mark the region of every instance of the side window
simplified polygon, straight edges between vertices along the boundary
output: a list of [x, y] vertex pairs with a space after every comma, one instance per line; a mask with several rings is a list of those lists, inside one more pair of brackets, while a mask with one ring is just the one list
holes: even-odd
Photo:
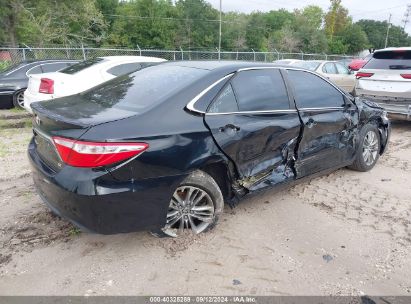
[[231, 84], [228, 84], [214, 101], [210, 107], [208, 111], [210, 113], [220, 113], [237, 112], [238, 108], [236, 100]]
[[41, 65], [41, 66], [43, 73], [52, 72], [54, 72], [67, 67], [67, 63], [63, 62], [58, 62], [60, 63], [53, 63], [45, 64]]
[[139, 63], [128, 63], [124, 64], [121, 64], [111, 68], [107, 70], [107, 73], [111, 74], [115, 76], [119, 76], [131, 73], [141, 69], [141, 64]]
[[335, 63], [336, 69], [337, 67], [338, 74], [343, 74], [347, 75], [350, 74], [348, 69], [346, 67], [339, 63]]
[[340, 92], [330, 84], [316, 75], [302, 71], [288, 70], [289, 78], [294, 88], [297, 107], [302, 108], [311, 108], [334, 107], [340, 107], [344, 105], [344, 99], [342, 93]]
[[322, 69], [323, 71], [324, 72], [328, 74], [337, 74], [337, 71], [335, 67], [334, 63], [326, 63], [326, 65], [325, 63]]
[[275, 69], [262, 69], [260, 70], [242, 71], [232, 80], [232, 84], [237, 97], [238, 105], [240, 111], [253, 111], [276, 110], [280, 110], [289, 109], [289, 100], [285, 85], [279, 70]]
[[28, 70], [26, 74], [28, 75], [35, 74], [41, 74], [42, 72], [41, 66], [39, 65], [40, 66], [36, 66]]

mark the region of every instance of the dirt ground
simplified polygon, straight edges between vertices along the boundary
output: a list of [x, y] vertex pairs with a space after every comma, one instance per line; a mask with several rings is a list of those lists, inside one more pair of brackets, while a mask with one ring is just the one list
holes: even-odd
[[2, 115], [0, 133], [0, 295], [235, 295], [411, 295], [411, 122], [395, 122], [388, 151], [371, 172], [359, 173], [345, 169], [280, 192], [270, 192], [244, 201], [232, 211], [227, 207], [217, 227], [209, 233], [186, 239], [158, 239], [145, 232], [106, 236], [84, 233], [49, 212], [35, 193], [32, 182], [25, 149], [31, 135], [28, 119], [18, 117], [19, 123], [7, 124], [11, 117]]

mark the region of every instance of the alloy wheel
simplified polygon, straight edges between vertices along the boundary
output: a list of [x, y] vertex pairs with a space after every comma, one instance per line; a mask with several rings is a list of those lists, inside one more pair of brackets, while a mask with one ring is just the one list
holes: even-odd
[[363, 159], [364, 161], [367, 166], [371, 166], [376, 161], [378, 153], [378, 146], [379, 142], [377, 136], [377, 135], [374, 131], [370, 130], [366, 134], [364, 138], [363, 147], [363, 153], [362, 151]]
[[181, 186], [177, 188], [172, 197], [167, 214], [167, 219], [165, 227], [163, 228], [163, 232], [169, 236], [176, 237], [182, 234], [185, 229], [191, 229], [192, 232], [196, 234], [203, 232], [205, 230], [213, 223], [215, 215], [215, 210], [213, 202], [209, 194], [204, 190], [194, 186]]
[[17, 103], [20, 108], [24, 108], [24, 91], [20, 91], [22, 92], [17, 93], [16, 98]]

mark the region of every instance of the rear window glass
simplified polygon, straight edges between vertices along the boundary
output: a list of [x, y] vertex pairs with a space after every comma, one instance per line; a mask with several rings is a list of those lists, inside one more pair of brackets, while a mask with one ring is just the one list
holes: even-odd
[[82, 94], [87, 101], [92, 103], [96, 103], [105, 108], [117, 108], [138, 113], [142, 113], [165, 100], [202, 77], [204, 75], [210, 71], [206, 70], [177, 66], [167, 66], [159, 65], [149, 67], [126, 76], [121, 76], [98, 87]]
[[105, 59], [101, 58], [93, 58], [73, 65], [64, 69], [59, 71], [59, 72], [67, 74], [74, 74], [92, 66], [93, 65], [100, 63]]
[[399, 70], [407, 70], [411, 69], [411, 51], [384, 51], [382, 52], [378, 52], [374, 53], [373, 58], [362, 68], [367, 69], [383, 69], [390, 70], [388, 69], [394, 70], [398, 69]]

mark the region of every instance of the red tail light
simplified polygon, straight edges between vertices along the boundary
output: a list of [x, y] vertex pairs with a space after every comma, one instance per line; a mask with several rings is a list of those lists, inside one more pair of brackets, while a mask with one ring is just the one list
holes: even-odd
[[405, 79], [411, 79], [411, 74], [399, 74]]
[[62, 160], [68, 165], [76, 167], [85, 167], [90, 168], [111, 165], [138, 155], [147, 149], [149, 145], [145, 143], [108, 143], [94, 142], [78, 141], [60, 137], [53, 137], [53, 140], [56, 146], [58, 152]]
[[374, 73], [373, 73], [357, 72], [356, 75], [355, 75], [357, 79], [362, 78], [366, 78], [370, 77], [374, 75]]
[[46, 78], [41, 78], [41, 81], [39, 89], [39, 93], [49, 94], [53, 94], [54, 92], [54, 80]]

